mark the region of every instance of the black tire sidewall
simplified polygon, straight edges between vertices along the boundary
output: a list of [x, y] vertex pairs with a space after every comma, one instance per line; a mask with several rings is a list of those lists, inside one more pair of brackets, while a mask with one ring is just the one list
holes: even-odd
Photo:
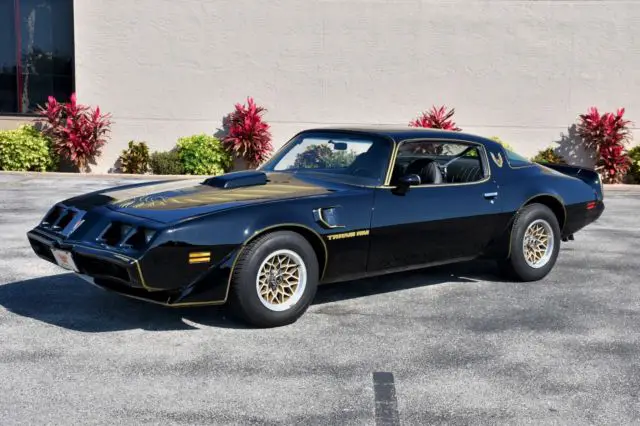
[[[259, 238], [247, 245], [240, 255], [239, 263], [241, 263], [240, 269], [235, 270], [232, 283], [236, 305], [245, 320], [256, 326], [269, 327], [284, 325], [294, 322], [298, 318], [308, 309], [316, 294], [319, 277], [319, 269], [317, 257], [312, 247], [305, 238], [295, 232], [285, 231], [270, 233]], [[262, 304], [256, 289], [256, 278], [262, 262], [272, 253], [282, 249], [291, 250], [300, 256], [304, 262], [307, 274], [307, 280], [304, 292], [298, 302], [290, 308], [284, 311], [272, 311]]]
[[[511, 252], [509, 262], [513, 272], [518, 279], [525, 281], [533, 281], [541, 279], [547, 275], [553, 268], [557, 260], [561, 241], [561, 231], [556, 216], [547, 206], [540, 204], [531, 204], [522, 209], [519, 213], [514, 224], [511, 237]], [[547, 264], [540, 268], [534, 268], [528, 265], [526, 261], [522, 245], [526, 229], [532, 222], [541, 219], [549, 223], [552, 229], [554, 243], [552, 255]]]

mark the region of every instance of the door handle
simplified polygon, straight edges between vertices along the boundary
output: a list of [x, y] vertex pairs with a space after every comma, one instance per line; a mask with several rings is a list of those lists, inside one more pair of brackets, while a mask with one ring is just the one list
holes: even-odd
[[484, 193], [484, 198], [488, 199], [492, 199], [497, 197], [498, 196], [498, 192], [486, 192], [488, 193]]

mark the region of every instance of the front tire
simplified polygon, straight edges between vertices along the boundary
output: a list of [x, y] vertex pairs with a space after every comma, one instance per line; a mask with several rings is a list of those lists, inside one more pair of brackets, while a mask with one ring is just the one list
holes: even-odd
[[500, 271], [508, 278], [526, 282], [539, 280], [545, 277], [553, 268], [556, 262], [560, 248], [561, 234], [559, 223], [555, 215], [547, 206], [538, 203], [525, 206], [517, 215], [512, 228], [510, 239], [510, 257], [499, 262]]
[[319, 270], [317, 256], [308, 241], [299, 234], [289, 231], [278, 231], [261, 236], [250, 242], [241, 252], [232, 273], [230, 306], [234, 314], [243, 320], [257, 327], [276, 327], [293, 323], [306, 312], [316, 294], [319, 277]]

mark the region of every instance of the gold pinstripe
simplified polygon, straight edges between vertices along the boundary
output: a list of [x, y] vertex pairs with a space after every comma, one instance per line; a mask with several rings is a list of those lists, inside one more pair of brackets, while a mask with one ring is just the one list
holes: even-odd
[[326, 244], [320, 235], [314, 230], [308, 226], [294, 223], [284, 223], [263, 228], [257, 231], [242, 244], [235, 257], [230, 269], [225, 296], [223, 300], [191, 302], [179, 302], [174, 304], [170, 304], [124, 293], [115, 290], [107, 289], [131, 298], [170, 307], [176, 307], [209, 306], [225, 304], [227, 302], [234, 270], [239, 259], [247, 245], [254, 239], [268, 231], [278, 229], [276, 228], [296, 227], [306, 229], [316, 235], [321, 242], [323, 246], [325, 254], [325, 259], [320, 280], [324, 277], [329, 258], [328, 251]]

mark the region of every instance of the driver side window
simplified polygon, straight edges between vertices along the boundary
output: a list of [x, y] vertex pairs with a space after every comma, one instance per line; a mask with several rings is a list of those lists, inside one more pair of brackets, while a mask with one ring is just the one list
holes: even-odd
[[409, 175], [418, 175], [421, 185], [432, 185], [458, 183], [471, 183], [483, 180], [487, 176], [487, 171], [483, 161], [483, 149], [481, 145], [442, 141], [428, 140], [424, 141], [407, 141], [400, 144], [394, 165], [391, 184], [396, 184], [401, 177]]

